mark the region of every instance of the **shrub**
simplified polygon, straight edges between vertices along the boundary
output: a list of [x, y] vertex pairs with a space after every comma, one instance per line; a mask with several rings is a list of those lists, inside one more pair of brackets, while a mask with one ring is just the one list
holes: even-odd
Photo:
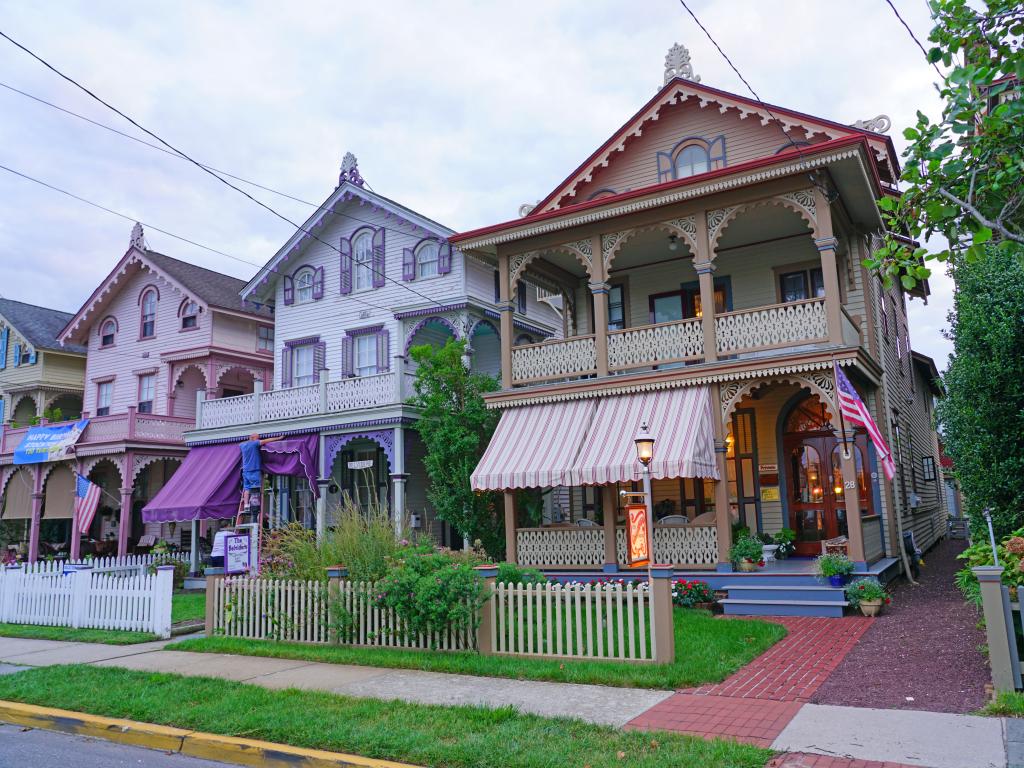
[[822, 578], [828, 578], [834, 576], [847, 576], [853, 573], [855, 565], [847, 556], [840, 554], [826, 554], [818, 557], [816, 561], [817, 574]]
[[172, 557], [168, 555], [157, 556], [147, 570], [151, 574], [155, 574], [158, 566], [173, 566], [174, 570], [173, 575], [173, 589], [181, 589], [184, 585], [184, 579], [189, 575], [190, 563]]
[[[1024, 584], [1024, 528], [1019, 528], [1004, 536], [997, 546], [997, 550], [1000, 564], [1003, 568], [1002, 580], [1010, 589], [1011, 599], [1017, 600], [1019, 590]], [[958, 558], [965, 561], [965, 567], [956, 573], [954, 580], [956, 585], [964, 595], [965, 599], [980, 607], [981, 601], [980, 587], [976, 578], [971, 569], [978, 566], [990, 566], [994, 564], [991, 547], [987, 536], [959, 554]]]
[[846, 587], [845, 594], [848, 602], [850, 606], [855, 608], [859, 606], [862, 601], [867, 601], [882, 600], [885, 604], [889, 604], [891, 600], [885, 590], [875, 579], [863, 578], [855, 581]]
[[736, 563], [743, 561], [758, 563], [763, 563], [762, 556], [763, 546], [760, 540], [751, 536], [746, 536], [737, 540], [730, 549], [730, 558], [731, 562]]
[[512, 563], [499, 563], [496, 583], [515, 584], [531, 584], [544, 583], [548, 580], [539, 570], [531, 568], [522, 567]]
[[702, 581], [679, 579], [672, 584], [672, 597], [674, 605], [691, 608], [698, 603], [707, 603], [714, 602], [714, 593], [707, 583]]
[[775, 535], [774, 540], [778, 547], [775, 555], [777, 559], [785, 559], [794, 553], [796, 534], [794, 530], [790, 528], [783, 528]]

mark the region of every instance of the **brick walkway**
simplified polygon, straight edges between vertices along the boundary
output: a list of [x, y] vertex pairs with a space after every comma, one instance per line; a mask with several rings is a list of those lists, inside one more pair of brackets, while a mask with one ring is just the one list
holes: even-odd
[[917, 768], [902, 763], [871, 761], [805, 753], [786, 753], [775, 758], [769, 762], [765, 768]]
[[[707, 737], [725, 737], [766, 747], [772, 743], [862, 636], [874, 620], [861, 617], [833, 618], [778, 617], [766, 619], [784, 625], [789, 632], [784, 639], [721, 683], [680, 691], [631, 721], [627, 727], [676, 731]], [[808, 763], [806, 768], [862, 768], [861, 763]], [[779, 764], [787, 768], [804, 768], [799, 762]]]

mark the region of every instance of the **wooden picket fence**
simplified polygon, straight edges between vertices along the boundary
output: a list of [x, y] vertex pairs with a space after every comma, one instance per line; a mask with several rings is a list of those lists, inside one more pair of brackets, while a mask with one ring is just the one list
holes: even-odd
[[651, 661], [656, 653], [653, 605], [650, 594], [646, 589], [632, 585], [608, 584], [563, 585], [555, 583], [525, 584], [508, 584], [498, 583], [490, 602], [491, 620], [491, 647], [499, 654], [591, 659]]
[[68, 572], [32, 572], [21, 569], [0, 569], [0, 622], [8, 623], [148, 632], [166, 638], [170, 636], [173, 571], [169, 568], [158, 569], [156, 573], [99, 573], [86, 569]]
[[61, 573], [68, 565], [86, 565], [91, 566], [93, 572], [108, 571], [139, 571], [149, 568], [156, 562], [168, 559], [186, 562], [190, 561], [190, 554], [186, 552], [176, 552], [156, 555], [152, 554], [129, 555], [122, 557], [112, 556], [106, 557], [80, 558], [73, 560], [62, 559], [58, 560], [39, 560], [33, 563], [24, 563], [20, 565], [23, 570], [30, 573]]

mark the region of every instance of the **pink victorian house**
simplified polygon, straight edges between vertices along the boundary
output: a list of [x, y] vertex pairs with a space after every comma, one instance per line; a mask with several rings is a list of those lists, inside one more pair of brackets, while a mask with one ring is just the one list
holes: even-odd
[[[269, 385], [272, 377], [273, 318], [269, 308], [244, 304], [238, 295], [245, 282], [147, 249], [141, 226], [135, 225], [128, 250], [57, 337], [60, 344], [86, 347], [83, 417], [90, 419], [70, 460], [15, 467], [11, 456], [26, 430], [6, 429], [0, 444], [0, 493], [5, 487], [31, 488], [29, 558], [60, 551], [74, 557], [91, 552], [124, 555], [164, 539], [183, 547], [190, 545], [191, 530], [171, 524], [143, 523], [140, 509], [159, 491], [176, 470], [187, 451], [182, 435], [194, 426], [197, 403], [207, 398], [247, 394]], [[66, 520], [64, 527], [49, 523], [47, 510], [67, 507], [68, 482], [53, 483], [53, 478], [76, 473], [85, 476], [104, 489], [98, 511], [86, 536], [73, 535], [78, 521]]]

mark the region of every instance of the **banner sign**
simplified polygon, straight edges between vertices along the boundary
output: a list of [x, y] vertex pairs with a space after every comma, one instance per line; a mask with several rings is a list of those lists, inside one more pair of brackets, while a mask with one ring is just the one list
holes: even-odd
[[232, 575], [249, 572], [251, 567], [250, 546], [250, 535], [246, 534], [233, 534], [225, 537], [225, 551], [224, 570], [226, 575]]
[[89, 419], [83, 419], [75, 423], [53, 426], [30, 427], [21, 442], [14, 451], [13, 464], [32, 464], [63, 460], [71, 455], [75, 444], [88, 424]]
[[648, 564], [651, 558], [651, 544], [650, 533], [648, 528], [647, 509], [645, 504], [633, 504], [626, 506], [625, 512], [627, 525], [627, 559], [630, 566], [643, 566]]

